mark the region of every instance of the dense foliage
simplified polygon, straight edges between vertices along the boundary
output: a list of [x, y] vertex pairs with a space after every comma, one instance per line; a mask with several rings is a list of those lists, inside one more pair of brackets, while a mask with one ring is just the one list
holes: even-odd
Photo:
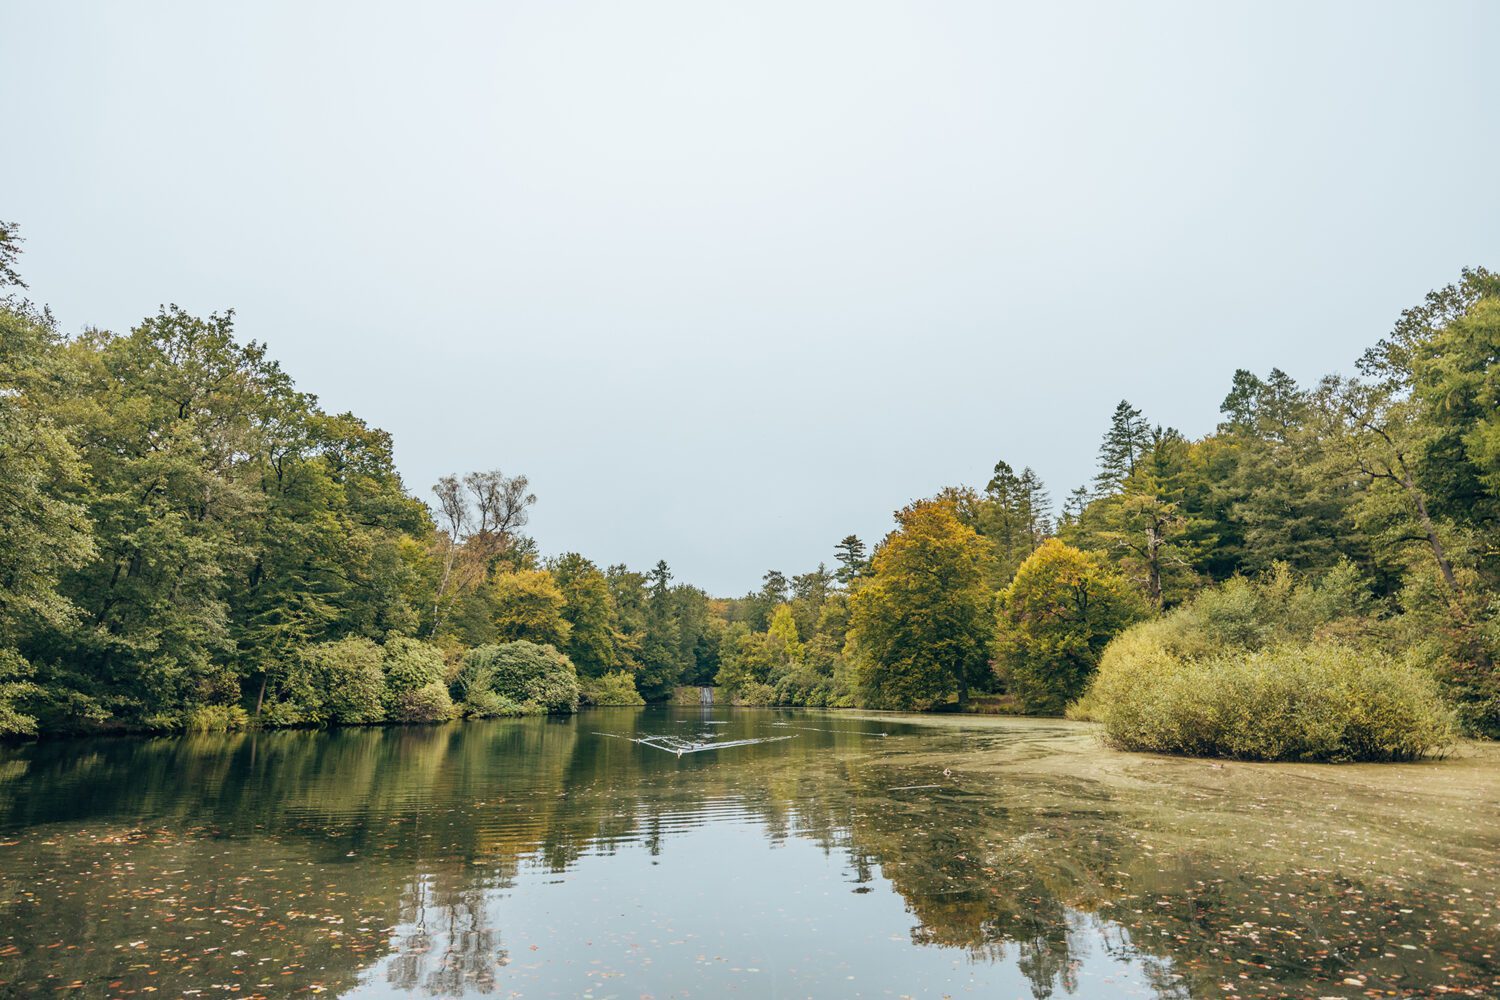
[[[755, 592], [723, 600], [674, 579], [670, 567], [599, 566], [576, 552], [543, 559], [524, 530], [536, 499], [525, 477], [490, 471], [442, 477], [423, 504], [395, 472], [390, 435], [299, 390], [261, 344], [236, 337], [232, 314], [198, 317], [168, 306], [127, 333], [61, 334], [49, 313], [13, 295], [0, 305], [0, 734], [423, 721], [534, 710], [569, 711], [581, 697], [601, 705], [669, 699], [679, 687], [716, 684], [736, 704], [960, 708], [975, 694], [998, 695], [1017, 710], [1056, 714], [1090, 684], [1108, 642], [1133, 622], [1196, 605], [1194, 596], [1275, 571], [1296, 582], [1338, 574], [1359, 584], [1359, 626], [1439, 685], [1468, 731], [1500, 734], [1500, 279], [1481, 268], [1427, 297], [1359, 360], [1358, 375], [1301, 387], [1283, 372], [1233, 374], [1217, 429], [1197, 439], [1154, 424], [1127, 401], [1114, 408], [1093, 482], [1071, 493], [1056, 516], [1037, 474], [999, 461], [983, 488], [953, 487], [898, 511], [894, 530], [872, 550], [852, 534], [834, 546], [834, 564], [789, 576], [772, 569]], [[478, 661], [500, 669], [493, 650], [529, 650], [547, 690], [478, 677]], [[14, 226], [2, 227], [3, 282], [19, 287]], [[1257, 613], [1266, 628], [1291, 610], [1266, 606]], [[1319, 651], [1320, 664], [1341, 658], [1344, 645]], [[1262, 667], [1272, 651], [1245, 647]]]
[[517, 714], [571, 713], [577, 709], [580, 697], [579, 681], [574, 665], [552, 646], [518, 640], [511, 642], [474, 648], [465, 655], [459, 673], [459, 682], [465, 693], [465, 705], [471, 707], [471, 714], [490, 715], [511, 713], [492, 710], [498, 705], [516, 707]]
[[969, 688], [984, 676], [993, 630], [990, 593], [985, 584], [980, 535], [961, 521], [954, 501], [945, 498], [915, 504], [896, 514], [899, 527], [876, 552], [869, 581], [856, 591], [851, 602], [851, 637], [860, 651], [859, 687], [865, 701], [875, 707], [903, 709], [932, 707], [956, 692], [960, 706], [966, 701]]
[[1021, 709], [1038, 714], [1059, 714], [1085, 690], [1109, 641], [1128, 625], [1144, 615], [1144, 603], [1137, 591], [1098, 554], [1084, 552], [1050, 538], [1026, 559], [1001, 597], [994, 666], [995, 672], [1017, 698]]
[[1159, 619], [1135, 626], [1109, 645], [1090, 692], [1073, 712], [1104, 722], [1107, 738], [1121, 748], [1266, 760], [1410, 760], [1445, 745], [1453, 736], [1452, 714], [1432, 677], [1383, 625], [1361, 614], [1360, 583], [1350, 564], [1342, 564], [1315, 582], [1294, 583], [1283, 565], [1255, 584], [1241, 577], [1202, 594]]
[[580, 683], [580, 703], [597, 707], [620, 707], [641, 706], [646, 703], [636, 687], [634, 679], [630, 674], [624, 671], [616, 671], [597, 677], [583, 679]]

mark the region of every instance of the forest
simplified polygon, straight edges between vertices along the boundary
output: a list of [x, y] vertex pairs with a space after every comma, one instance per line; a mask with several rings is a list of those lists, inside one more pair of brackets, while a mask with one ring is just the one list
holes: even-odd
[[440, 721], [670, 700], [681, 686], [714, 685], [734, 704], [995, 711], [1098, 719], [1116, 746], [1279, 759], [1408, 759], [1441, 746], [1456, 733], [1500, 734], [1500, 276], [1475, 267], [1409, 309], [1355, 361], [1355, 374], [1301, 386], [1281, 371], [1231, 374], [1217, 427], [1193, 438], [1120, 401], [1101, 440], [1096, 476], [1055, 503], [1033, 470], [998, 461], [988, 483], [947, 487], [896, 512], [893, 530], [873, 547], [851, 534], [831, 546], [829, 563], [789, 575], [769, 569], [757, 591], [725, 599], [676, 579], [669, 566], [601, 566], [576, 551], [547, 557], [524, 531], [537, 497], [515, 470], [457, 473], [418, 493], [397, 474], [390, 435], [350, 413], [328, 413], [255, 341], [237, 337], [232, 312], [198, 317], [168, 306], [127, 332], [62, 332], [49, 311], [26, 300], [17, 227], [0, 223], [0, 735]]

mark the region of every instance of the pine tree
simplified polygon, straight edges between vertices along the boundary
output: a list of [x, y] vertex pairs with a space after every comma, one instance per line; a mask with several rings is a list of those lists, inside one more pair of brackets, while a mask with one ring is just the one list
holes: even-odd
[[641, 652], [641, 670], [637, 682], [638, 689], [647, 700], [662, 700], [668, 697], [681, 678], [682, 666], [680, 659], [681, 626], [670, 583], [672, 575], [665, 560], [658, 562], [649, 575], [648, 593], [645, 610], [645, 630]]
[[1090, 492], [1087, 486], [1078, 486], [1070, 492], [1064, 502], [1058, 525], [1058, 529], [1075, 527], [1080, 523], [1090, 498]]
[[834, 573], [835, 580], [842, 586], [848, 588], [867, 568], [868, 564], [866, 544], [857, 536], [852, 534], [842, 539], [835, 547], [836, 557], [839, 567]]
[[1100, 471], [1095, 478], [1095, 495], [1106, 495], [1117, 491], [1126, 478], [1135, 472], [1141, 458], [1150, 446], [1150, 432], [1140, 410], [1131, 406], [1128, 401], [1122, 400], [1117, 406], [1111, 419], [1111, 425], [1103, 440], [1099, 452]]
[[1040, 478], [1030, 466], [1024, 468], [1019, 479], [1019, 485], [1027, 528], [1031, 536], [1030, 548], [1033, 552], [1051, 533], [1051, 498]]

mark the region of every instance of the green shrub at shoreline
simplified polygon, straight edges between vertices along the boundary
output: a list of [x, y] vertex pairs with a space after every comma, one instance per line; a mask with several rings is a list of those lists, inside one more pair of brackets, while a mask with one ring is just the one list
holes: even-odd
[[579, 680], [573, 663], [552, 646], [522, 640], [473, 648], [465, 655], [455, 684], [462, 691], [465, 714], [488, 717], [523, 714], [569, 714], [577, 710], [580, 699]]
[[1326, 641], [1186, 661], [1145, 643], [1127, 642], [1105, 654], [1104, 665], [1079, 715], [1103, 721], [1107, 742], [1120, 749], [1256, 760], [1359, 761], [1408, 761], [1439, 750], [1454, 737], [1452, 717], [1432, 679], [1421, 668], [1399, 661], [1387, 661], [1365, 650]]
[[615, 671], [596, 678], [580, 679], [580, 698], [583, 705], [599, 707], [624, 707], [643, 706], [645, 701], [636, 688], [634, 678], [626, 671]]
[[1360, 606], [1352, 575], [1339, 568], [1314, 584], [1293, 585], [1286, 573], [1274, 573], [1258, 584], [1238, 579], [1157, 620], [1135, 626], [1109, 644], [1090, 690], [1069, 712], [1070, 717], [1102, 722], [1108, 743], [1120, 749], [1254, 760], [1296, 761], [1410, 761], [1440, 750], [1456, 737], [1454, 717], [1431, 673], [1410, 658], [1391, 655], [1376, 638], [1369, 622], [1346, 611]]

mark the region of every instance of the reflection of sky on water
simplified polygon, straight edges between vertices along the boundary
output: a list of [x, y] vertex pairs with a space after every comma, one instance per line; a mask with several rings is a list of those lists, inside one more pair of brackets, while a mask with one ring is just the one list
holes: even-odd
[[[925, 997], [945, 994], [1032, 998], [1033, 987], [1014, 962], [1026, 946], [1002, 945], [981, 958], [959, 948], [913, 947], [912, 915], [878, 870], [863, 882], [842, 851], [826, 851], [802, 837], [773, 841], [759, 824], [730, 810], [674, 831], [658, 853], [638, 840], [607, 854], [589, 853], [562, 875], [537, 865], [524, 866], [510, 886], [476, 894], [453, 914], [426, 880], [408, 892], [389, 958], [364, 974], [352, 997], [480, 991], [489, 985], [526, 996], [814, 996]], [[1070, 962], [1059, 974], [1058, 990], [1093, 998], [1152, 996], [1153, 992], [1123, 929], [1074, 910], [1067, 914]]]

